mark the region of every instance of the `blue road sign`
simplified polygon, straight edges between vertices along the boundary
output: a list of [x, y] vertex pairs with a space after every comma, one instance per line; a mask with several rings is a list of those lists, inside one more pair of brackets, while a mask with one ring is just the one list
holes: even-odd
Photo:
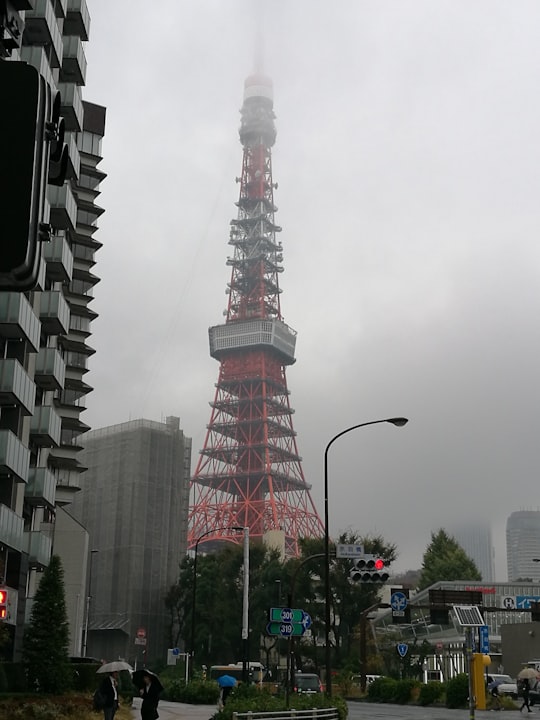
[[408, 599], [404, 593], [397, 591], [392, 594], [391, 597], [390, 604], [393, 611], [397, 611], [402, 612], [407, 608], [408, 603]]
[[177, 656], [181, 653], [180, 652], [179, 648], [173, 648], [172, 650], [172, 654], [173, 656]]
[[517, 595], [516, 598], [516, 609], [526, 610], [530, 610], [530, 602], [540, 602], [540, 596], [524, 595]]
[[404, 643], [397, 643], [396, 648], [397, 651], [399, 656], [403, 658], [407, 655], [408, 649], [408, 644]]
[[303, 614], [302, 620], [301, 622], [304, 628], [304, 630], [306, 630], [310, 628], [312, 624], [312, 620], [310, 615], [306, 612], [302, 610]]
[[485, 654], [489, 654], [490, 650], [489, 633], [489, 629], [487, 625], [479, 626], [479, 649], [480, 653]]

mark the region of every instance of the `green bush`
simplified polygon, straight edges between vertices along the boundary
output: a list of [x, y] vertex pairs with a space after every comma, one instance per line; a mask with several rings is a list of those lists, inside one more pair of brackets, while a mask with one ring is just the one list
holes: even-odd
[[417, 680], [412, 679], [404, 679], [396, 681], [394, 696], [393, 698], [394, 702], [401, 704], [406, 704], [410, 702], [412, 698], [411, 695], [414, 688], [418, 688], [420, 684]]
[[[229, 697], [224, 709], [214, 715], [214, 720], [231, 720], [234, 712], [242, 713], [252, 711], [262, 712], [281, 711], [285, 709], [285, 700], [283, 696], [273, 696], [269, 692], [254, 685], [240, 685]], [[330, 700], [322, 693], [305, 695], [293, 693], [290, 697], [290, 705], [292, 709], [305, 710], [333, 707], [337, 708], [340, 720], [347, 720], [347, 705], [344, 699], [339, 697], [334, 697]]]
[[428, 706], [438, 701], [442, 696], [444, 692], [445, 686], [444, 684], [438, 681], [432, 681], [421, 685], [419, 697], [419, 704], [423, 706]]
[[99, 664], [87, 663], [74, 663], [70, 665], [73, 675], [73, 687], [76, 692], [93, 692], [96, 686], [96, 680], [101, 677], [95, 674], [99, 667]]
[[164, 699], [174, 702], [182, 702], [190, 704], [217, 704], [219, 693], [219, 688], [215, 682], [193, 681], [187, 684], [182, 680], [174, 680], [171, 682], [164, 682], [165, 689], [163, 695]]
[[468, 681], [468, 677], [466, 674], [462, 673], [449, 680], [446, 687], [446, 706], [449, 708], [461, 708], [466, 706], [467, 704], [469, 694]]
[[14, 693], [25, 692], [28, 690], [28, 686], [26, 676], [23, 665], [20, 663], [6, 662], [3, 665], [7, 681], [7, 686], [8, 692]]
[[375, 702], [391, 702], [395, 699], [397, 682], [395, 679], [387, 677], [381, 677], [375, 679], [368, 687], [368, 700]]

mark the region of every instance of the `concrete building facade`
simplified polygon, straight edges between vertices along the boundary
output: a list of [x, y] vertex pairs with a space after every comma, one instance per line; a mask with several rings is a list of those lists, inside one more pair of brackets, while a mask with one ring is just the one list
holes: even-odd
[[82, 479], [82, 489], [69, 510], [90, 533], [90, 550], [94, 552], [90, 579], [90, 596], [87, 655], [110, 660], [122, 657], [134, 662], [158, 660], [166, 661], [166, 650], [170, 645], [168, 632], [169, 620], [164, 601], [167, 592], [177, 579], [180, 561], [187, 551], [187, 525], [191, 452], [191, 440], [183, 435], [177, 417], [168, 417], [164, 423], [141, 419], [92, 431], [84, 435], [82, 460], [88, 468]]
[[48, 186], [43, 220], [51, 225], [51, 242], [43, 243], [37, 286], [30, 292], [0, 292], [0, 583], [8, 589], [9, 611], [6, 621], [11, 631], [11, 645], [3, 651], [6, 659], [19, 659], [25, 626], [31, 614], [32, 599], [42, 570], [48, 565], [52, 551], [61, 554], [53, 536], [58, 509], [70, 503], [79, 486], [79, 480], [84, 468], [79, 459], [79, 435], [89, 429], [81, 417], [91, 387], [84, 381], [89, 356], [94, 352], [88, 343], [95, 314], [90, 307], [93, 288], [99, 280], [92, 272], [99, 243], [94, 237], [102, 210], [96, 202], [104, 175], [98, 168], [105, 125], [105, 108], [81, 100], [87, 68], [83, 45], [88, 40], [90, 21], [86, 0], [28, 0], [4, 4], [6, 14], [1, 16], [0, 62], [25, 62], [36, 67], [54, 92], [61, 91], [61, 111], [66, 127], [65, 141], [69, 154], [67, 178], [62, 186]]
[[540, 558], [540, 511], [526, 510], [519, 510], [511, 514], [507, 519], [506, 536], [508, 581], [512, 582], [521, 579], [529, 578], [535, 582], [540, 582], [540, 563], [534, 560]]

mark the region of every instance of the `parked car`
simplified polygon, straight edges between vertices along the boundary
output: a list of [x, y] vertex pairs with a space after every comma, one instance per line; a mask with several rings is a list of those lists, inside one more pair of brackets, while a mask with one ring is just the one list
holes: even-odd
[[295, 673], [295, 677], [294, 692], [307, 694], [322, 693], [323, 691], [323, 687], [320, 679], [318, 675], [310, 673]]
[[496, 685], [500, 696], [505, 695], [515, 699], [518, 697], [517, 682], [508, 675], [502, 674], [487, 674], [487, 689], [490, 690]]

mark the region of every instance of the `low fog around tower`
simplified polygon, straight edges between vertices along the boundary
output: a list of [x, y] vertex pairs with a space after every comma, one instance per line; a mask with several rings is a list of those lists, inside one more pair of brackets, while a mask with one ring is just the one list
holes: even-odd
[[537, 2], [441, 0], [362, 1], [274, 0], [263, 5], [247, 0], [164, 0], [155, 6], [135, 0], [88, 0], [92, 20], [85, 99], [108, 106], [102, 168], [109, 176], [102, 186], [98, 266], [102, 282], [95, 287], [93, 346], [88, 382], [94, 387], [83, 420], [95, 428], [140, 417], [156, 420], [178, 414], [185, 434], [193, 438], [193, 466], [203, 441], [219, 365], [208, 352], [208, 327], [222, 322], [230, 271], [226, 264], [230, 220], [235, 217], [242, 152], [238, 134], [244, 81], [260, 58], [273, 80], [277, 138], [273, 151], [276, 215], [284, 250], [281, 305], [285, 322], [297, 331], [296, 363], [286, 372], [304, 472], [321, 517], [323, 513], [323, 454], [327, 442], [347, 426], [400, 414], [411, 420], [403, 429], [378, 424], [344, 436], [332, 446], [330, 458], [330, 534], [350, 529], [382, 535], [399, 547], [398, 569], [418, 568], [432, 530], [480, 520], [492, 522], [497, 580], [506, 580], [505, 522], [512, 510], [538, 508], [540, 318], [540, 139], [540, 47], [537, 40], [540, 6]]

